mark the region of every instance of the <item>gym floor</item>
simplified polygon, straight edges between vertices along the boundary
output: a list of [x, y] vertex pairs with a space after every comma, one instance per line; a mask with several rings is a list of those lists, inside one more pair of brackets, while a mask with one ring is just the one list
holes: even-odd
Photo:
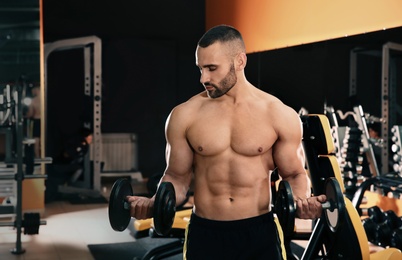
[[[104, 203], [98, 204], [72, 204], [68, 201], [63, 200], [51, 202], [45, 205], [45, 212], [41, 218], [48, 223], [40, 226], [38, 235], [21, 235], [22, 248], [26, 250], [25, 254], [15, 255], [9, 251], [16, 247], [16, 230], [11, 227], [0, 227], [0, 259], [5, 260], [23, 259], [28, 260], [90, 260], [94, 259], [87, 246], [90, 244], [99, 244], [129, 242], [136, 241], [128, 228], [122, 232], [116, 232], [110, 226], [108, 218], [108, 205]], [[102, 179], [102, 195], [108, 198], [110, 190], [113, 184], [114, 180], [107, 180]], [[139, 193], [146, 192], [146, 183], [133, 182], [133, 189]], [[308, 229], [312, 224], [308, 221], [303, 221], [297, 220], [298, 225]], [[299, 241], [299, 244], [305, 248], [307, 241]]]
[[[97, 204], [72, 204], [68, 201], [64, 200], [60, 200], [45, 204], [45, 212], [41, 218], [48, 223], [40, 226], [38, 235], [21, 235], [22, 248], [26, 250], [25, 254], [15, 255], [9, 251], [16, 247], [16, 230], [12, 227], [0, 227], [0, 259], [5, 260], [23, 259], [28, 260], [51, 260], [69, 260], [73, 259], [78, 260], [92, 260], [93, 258], [87, 246], [90, 244], [98, 244], [128, 242], [135, 240], [128, 229], [122, 232], [116, 232], [110, 226], [108, 218], [108, 204], [103, 203]], [[110, 180], [102, 181], [102, 195], [108, 198], [111, 186], [114, 183]], [[146, 189], [146, 185], [138, 182], [133, 184], [136, 190]]]

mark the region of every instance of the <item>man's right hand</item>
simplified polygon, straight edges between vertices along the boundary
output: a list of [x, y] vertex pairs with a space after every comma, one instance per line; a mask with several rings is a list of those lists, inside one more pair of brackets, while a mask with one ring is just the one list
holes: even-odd
[[127, 196], [127, 202], [130, 203], [130, 216], [136, 219], [143, 219], [152, 218], [153, 216], [154, 201], [154, 197], [150, 198], [137, 196]]
[[301, 219], [314, 219], [319, 218], [322, 214], [322, 204], [327, 200], [326, 195], [318, 195], [320, 196], [316, 196], [310, 197], [306, 199], [302, 199], [296, 200], [296, 210], [297, 208], [296, 216]]

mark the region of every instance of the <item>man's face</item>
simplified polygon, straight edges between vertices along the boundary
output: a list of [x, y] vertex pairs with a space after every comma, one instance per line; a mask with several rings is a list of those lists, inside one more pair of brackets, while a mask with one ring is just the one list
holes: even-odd
[[224, 50], [222, 44], [218, 43], [215, 43], [205, 48], [198, 47], [196, 53], [196, 63], [200, 70], [201, 74], [200, 82], [201, 82], [206, 90], [209, 97], [212, 98], [217, 98], [222, 96], [228, 92], [237, 82], [237, 78], [234, 63], [230, 58], [228, 54]]

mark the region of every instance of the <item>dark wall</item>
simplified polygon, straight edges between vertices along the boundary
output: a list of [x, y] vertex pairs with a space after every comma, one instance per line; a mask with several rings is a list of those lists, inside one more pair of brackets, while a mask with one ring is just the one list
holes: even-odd
[[63, 154], [67, 148], [67, 144], [71, 140], [79, 135], [83, 123], [86, 118], [84, 118], [85, 112], [89, 110], [90, 106], [86, 105], [84, 91], [84, 66], [82, 50], [80, 49], [61, 52], [56, 52], [51, 54], [48, 59], [48, 83], [49, 87], [47, 93], [48, 98], [47, 101], [47, 137], [46, 148], [47, 156], [51, 156], [57, 164], [63, 159]]
[[[64, 39], [95, 35], [102, 39], [102, 70], [103, 75], [102, 98], [102, 132], [130, 132], [138, 134], [139, 170], [146, 176], [162, 172], [165, 167], [165, 148], [164, 125], [167, 117], [172, 108], [202, 90], [199, 80], [199, 72], [195, 65], [194, 54], [197, 41], [204, 32], [204, 1], [128, 1], [122, 0], [112, 1], [76, 0], [54, 1], [44, 0], [44, 39], [46, 43]], [[85, 117], [86, 112], [90, 107], [79, 93], [83, 93], [82, 58], [72, 52], [54, 59], [49, 71], [48, 94], [48, 156], [57, 157], [62, 151], [65, 140], [79, 130]]]
[[165, 138], [164, 133], [164, 123], [170, 111], [177, 103], [177, 90], [181, 87], [178, 85], [176, 43], [172, 41], [154, 41], [126, 39], [108, 40], [104, 58], [104, 69], [107, 76], [104, 83], [104, 99], [102, 103], [103, 112], [102, 121], [102, 132], [132, 132], [137, 134], [139, 149], [139, 168], [145, 173], [161, 172], [165, 166], [164, 151]]
[[[389, 42], [402, 43], [402, 27], [378, 32], [370, 33], [333, 40], [314, 43], [304, 45], [258, 53], [249, 54], [247, 69], [248, 79], [260, 88], [278, 97], [297, 111], [302, 107], [306, 108], [310, 113], [324, 113], [324, 103], [344, 112], [350, 110], [349, 88], [350, 54], [352, 50], [360, 49], [357, 65], [357, 98], [365, 111], [376, 116], [381, 116], [381, 52], [383, 44]], [[402, 73], [399, 69], [399, 80], [402, 76]], [[397, 88], [402, 88], [400, 84]]]
[[278, 97], [286, 104], [298, 111], [302, 106], [312, 112], [322, 111], [325, 100], [329, 103], [333, 103], [334, 99], [338, 99], [348, 95], [348, 51], [339, 47], [333, 48], [327, 45], [310, 45], [308, 46], [296, 47], [254, 54], [250, 54], [249, 70], [258, 72], [250, 75], [250, 81], [257, 82], [256, 84], [262, 89]]

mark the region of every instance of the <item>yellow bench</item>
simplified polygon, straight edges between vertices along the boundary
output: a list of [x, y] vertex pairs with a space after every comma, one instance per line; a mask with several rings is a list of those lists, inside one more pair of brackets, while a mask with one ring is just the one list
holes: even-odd
[[[189, 222], [192, 211], [192, 209], [187, 209], [185, 210], [181, 210], [176, 212], [174, 220], [172, 227], [174, 229], [186, 229], [188, 222]], [[136, 220], [134, 222], [134, 226], [135, 230], [139, 232], [143, 231], [148, 230], [153, 227], [153, 218], [148, 218], [150, 219]]]

